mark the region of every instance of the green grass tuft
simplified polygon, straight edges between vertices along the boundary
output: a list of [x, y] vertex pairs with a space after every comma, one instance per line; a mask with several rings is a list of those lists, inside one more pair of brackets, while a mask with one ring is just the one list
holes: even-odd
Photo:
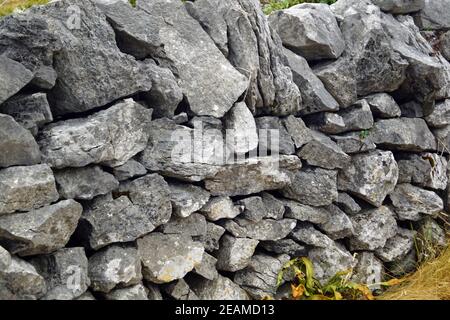
[[12, 14], [15, 10], [24, 10], [36, 5], [48, 4], [49, 0], [0, 0], [0, 16], [4, 16]]
[[264, 6], [264, 13], [268, 15], [273, 12], [279, 10], [286, 9], [295, 5], [303, 3], [321, 3], [332, 4], [336, 2], [338, 0], [280, 0], [265, 0], [261, 1]]

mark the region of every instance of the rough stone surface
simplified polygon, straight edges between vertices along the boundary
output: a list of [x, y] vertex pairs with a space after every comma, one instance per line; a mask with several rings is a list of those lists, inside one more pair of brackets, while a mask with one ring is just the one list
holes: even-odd
[[120, 300], [131, 301], [135, 300], [139, 301], [148, 300], [147, 289], [143, 284], [139, 284], [129, 287], [116, 289], [104, 295], [105, 300]]
[[423, 9], [425, 5], [426, 0], [372, 0], [373, 3], [378, 6], [384, 11], [389, 12], [395, 14], [402, 14], [411, 13], [419, 11]]
[[284, 204], [286, 208], [286, 212], [284, 216], [287, 218], [295, 219], [299, 221], [306, 222], [310, 222], [316, 224], [322, 224], [327, 222], [329, 218], [329, 212], [323, 207], [314, 207], [302, 204], [298, 202], [290, 200], [283, 200]]
[[56, 201], [59, 197], [56, 187], [54, 176], [50, 168], [46, 165], [36, 165], [32, 166], [23, 166], [7, 168], [0, 171], [0, 215], [7, 213], [12, 213], [16, 211], [25, 211], [39, 208]]
[[334, 244], [333, 240], [315, 228], [313, 224], [309, 223], [299, 223], [295, 229], [290, 235], [291, 238], [296, 241], [306, 245], [318, 248], [325, 248], [333, 246]]
[[439, 128], [444, 127], [450, 124], [450, 99], [447, 99], [444, 101], [436, 104], [433, 110], [429, 115], [425, 117], [425, 120], [430, 128]]
[[418, 152], [436, 149], [436, 143], [433, 135], [429, 129], [426, 123], [423, 119], [401, 118], [396, 119], [389, 119], [377, 121], [370, 133], [369, 138], [378, 146], [394, 150], [409, 151], [413, 151]]
[[259, 117], [255, 119], [256, 125], [258, 130], [259, 140], [259, 149], [265, 150], [274, 152], [278, 152], [285, 155], [291, 155], [295, 153], [295, 146], [293, 141], [290, 135], [284, 125], [282, 120], [276, 117], [271, 117], [268, 116], [264, 117]]
[[375, 117], [384, 118], [395, 118], [401, 116], [401, 109], [392, 97], [388, 94], [382, 93], [366, 96], [365, 99], [368, 103], [372, 112]]
[[255, 222], [240, 218], [233, 220], [227, 220], [223, 222], [223, 227], [234, 236], [238, 238], [247, 238], [264, 241], [273, 240], [273, 241], [285, 238], [296, 226], [296, 220], [292, 219], [275, 220], [269, 219], [264, 219], [259, 222]]
[[415, 249], [414, 246], [414, 242], [415, 232], [408, 229], [399, 228], [396, 235], [388, 240], [383, 248], [376, 250], [376, 256], [384, 262], [391, 262], [400, 260], [406, 256], [410, 251]]
[[0, 107], [0, 113], [7, 114], [11, 116], [22, 126], [30, 131], [35, 137], [37, 134], [39, 129], [49, 122], [53, 121], [53, 118], [47, 98], [46, 93], [37, 93], [28, 95], [26, 94], [16, 96], [10, 99]]
[[353, 268], [355, 264], [355, 260], [350, 252], [335, 245], [331, 245], [331, 246], [323, 248], [316, 248], [312, 249], [309, 253], [309, 257], [314, 265], [315, 267], [315, 276], [321, 283], [325, 283], [333, 277], [336, 273], [347, 270]]
[[202, 261], [199, 265], [194, 267], [194, 272], [199, 275], [208, 280], [212, 280], [216, 279], [219, 275], [216, 267], [217, 261], [217, 259], [211, 255], [207, 254], [209, 253], [204, 252]]
[[260, 243], [260, 247], [269, 252], [276, 254], [286, 254], [292, 257], [298, 257], [307, 255], [307, 251], [306, 247], [298, 243], [291, 239], [283, 239], [276, 241], [265, 241]]
[[357, 263], [353, 271], [353, 274], [351, 280], [357, 283], [360, 283], [370, 285], [372, 290], [381, 289], [380, 283], [383, 281], [383, 274], [384, 268], [383, 264], [380, 260], [376, 258], [374, 254], [370, 252], [360, 252], [357, 256]]
[[361, 207], [351, 196], [344, 192], [339, 192], [338, 197], [338, 198], [335, 202], [344, 212], [351, 215], [360, 212], [362, 208]]
[[76, 228], [82, 212], [82, 206], [74, 200], [66, 200], [59, 203], [24, 213], [18, 213], [7, 215], [0, 217], [0, 241], [10, 252], [22, 256], [26, 256], [50, 253], [65, 246]]
[[337, 171], [311, 167], [307, 167], [301, 171], [297, 171], [292, 181], [291, 185], [282, 190], [283, 195], [288, 198], [299, 202], [303, 204], [314, 206], [323, 206], [331, 204], [336, 199], [338, 194], [337, 189]]
[[235, 104], [226, 116], [224, 121], [227, 132], [227, 147], [237, 154], [244, 154], [258, 147], [258, 136], [256, 124], [252, 114], [244, 102]]
[[174, 214], [180, 217], [184, 218], [188, 216], [202, 208], [208, 201], [210, 197], [210, 194], [202, 188], [191, 185], [178, 183], [169, 183], [171, 201]]
[[334, 240], [346, 238], [352, 236], [354, 232], [354, 229], [351, 221], [349, 217], [335, 205], [330, 205], [325, 208], [328, 212], [328, 220], [324, 223], [318, 224], [318, 227], [326, 233], [330, 238]]
[[290, 116], [283, 120], [283, 122], [285, 127], [294, 142], [296, 148], [301, 148], [305, 144], [310, 141], [311, 137], [311, 132], [305, 124], [301, 118], [297, 118], [293, 116]]
[[141, 261], [136, 249], [132, 247], [128, 247], [113, 245], [97, 252], [89, 258], [88, 276], [91, 282], [90, 288], [94, 291], [108, 293], [116, 287], [126, 287], [141, 283], [142, 278], [141, 269]]
[[152, 233], [142, 238], [137, 240], [138, 251], [142, 262], [144, 279], [156, 283], [168, 283], [174, 280], [181, 279], [189, 272], [201, 263], [204, 251], [203, 246], [199, 243], [193, 241], [187, 237], [182, 235], [167, 235], [159, 233]]
[[442, 37], [440, 41], [441, 41], [442, 47], [442, 53], [445, 58], [450, 61], [450, 31], [447, 31]]
[[301, 4], [284, 10], [274, 12], [269, 18], [270, 23], [272, 28], [277, 31], [280, 36], [284, 46], [309, 60], [332, 59], [338, 58], [344, 50], [345, 46], [344, 39], [334, 16], [328, 5], [322, 4]]
[[88, 260], [86, 256], [84, 248], [78, 247], [74, 248], [67, 248], [61, 249], [51, 254], [34, 257], [31, 262], [39, 273], [44, 277], [47, 285], [47, 292], [42, 299], [47, 300], [71, 300], [80, 296], [87, 291], [90, 284], [88, 273]]
[[263, 220], [261, 219], [266, 218], [266, 214], [267, 214], [265, 206], [263, 201], [262, 198], [258, 196], [253, 196], [255, 197], [251, 197], [243, 199], [237, 202], [244, 208], [242, 215], [243, 218], [257, 222]]
[[351, 250], [364, 250], [373, 251], [384, 247], [388, 239], [396, 235], [397, 231], [397, 226], [394, 214], [388, 207], [384, 206], [377, 208], [364, 211], [356, 215], [350, 217], [355, 231], [354, 236], [350, 238], [349, 246]]
[[120, 166], [116, 167], [113, 168], [113, 173], [117, 180], [122, 181], [145, 175], [147, 171], [143, 165], [135, 160], [131, 159], [124, 164]]
[[215, 300], [219, 301], [228, 300], [249, 300], [249, 297], [247, 293], [230, 279], [226, 277], [220, 275], [215, 279], [211, 281], [204, 279], [196, 282], [192, 289], [197, 295], [201, 300]]
[[2, 151], [0, 158], [0, 167], [8, 167], [18, 165], [31, 165], [40, 163], [41, 159], [41, 154], [39, 150], [39, 147], [30, 132], [17, 123], [11, 116], [0, 114], [0, 147]]
[[164, 291], [170, 296], [176, 300], [181, 300], [185, 301], [190, 300], [200, 300], [197, 296], [191, 289], [185, 280], [181, 279], [174, 282], [165, 286], [164, 287]]
[[444, 29], [450, 29], [450, 13], [446, 9], [450, 5], [450, 1], [446, 0], [438, 1], [428, 0], [424, 0], [424, 5], [422, 9], [415, 17], [415, 22], [423, 29], [429, 30]]
[[206, 251], [210, 253], [214, 251], [219, 249], [219, 241], [221, 237], [222, 237], [226, 230], [222, 227], [213, 223], [211, 223], [207, 222], [206, 229], [206, 234], [203, 236], [197, 237], [197, 240], [201, 242], [204, 246]]
[[152, 112], [139, 105], [130, 98], [118, 103], [106, 110], [97, 113], [85, 119], [74, 119], [55, 123], [44, 129], [38, 142], [41, 148], [44, 161], [56, 168], [70, 167], [81, 167], [93, 163], [100, 163], [114, 167], [122, 165], [146, 147], [149, 136], [148, 128]]
[[396, 162], [392, 153], [388, 151], [381, 151], [377, 150], [364, 154], [360, 154], [353, 156], [350, 165], [343, 170], [339, 172], [338, 179], [338, 186], [339, 190], [346, 191], [366, 201], [375, 206], [380, 207], [388, 194], [393, 191], [398, 180], [399, 170]]
[[407, 218], [410, 218], [415, 221], [414, 217], [417, 217], [419, 214], [432, 215], [436, 214], [443, 210], [443, 201], [436, 193], [416, 187], [410, 184], [398, 184], [395, 189], [390, 195], [395, 211], [402, 220], [411, 220]]
[[207, 224], [206, 220], [204, 216], [198, 213], [195, 213], [186, 218], [177, 217], [173, 217], [169, 222], [165, 224], [160, 227], [160, 231], [166, 234], [175, 234], [186, 235], [194, 237], [202, 237], [206, 236], [207, 230]]
[[32, 72], [26, 68], [18, 62], [10, 59], [6, 56], [0, 55], [0, 80], [1, 78], [0, 87], [0, 104], [2, 103], [22, 89], [26, 85], [32, 80], [33, 76]]
[[104, 171], [98, 166], [88, 166], [90, 167], [75, 168], [71, 168], [55, 171], [55, 178], [60, 196], [66, 199], [92, 200], [95, 196], [107, 194], [118, 187], [119, 183], [114, 176]]
[[239, 270], [244, 269], [249, 264], [252, 257], [259, 242], [258, 240], [249, 239], [243, 238], [236, 238], [229, 235], [224, 235], [221, 239], [220, 248], [217, 253], [217, 268], [218, 270], [235, 272]]
[[338, 115], [342, 117], [344, 124], [344, 128], [339, 131], [337, 129], [335, 133], [339, 133], [351, 131], [358, 131], [371, 129], [374, 123], [373, 116], [369, 105], [366, 100], [359, 100], [349, 107], [339, 112]]
[[218, 197], [212, 197], [199, 211], [204, 214], [210, 221], [217, 221], [221, 219], [232, 219], [238, 216], [243, 211], [241, 206], [235, 205], [229, 197], [220, 196]]
[[336, 142], [336, 143], [345, 153], [350, 154], [360, 153], [376, 149], [376, 146], [369, 137], [365, 137], [364, 131], [360, 132], [351, 132], [339, 135], [334, 135], [330, 137]]

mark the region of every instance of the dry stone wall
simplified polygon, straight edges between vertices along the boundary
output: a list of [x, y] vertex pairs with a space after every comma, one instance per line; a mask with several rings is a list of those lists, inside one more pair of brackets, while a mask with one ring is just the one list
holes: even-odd
[[450, 149], [450, 0], [340, 0], [333, 4], [303, 4], [265, 16], [258, 0], [139, 0], [134, 8], [126, 1], [60, 0], [0, 19], [0, 299], [260, 299], [268, 296], [284, 298], [289, 288], [286, 284], [277, 289], [277, 274], [289, 259], [306, 255], [313, 261], [318, 279], [324, 282], [336, 273], [353, 267], [353, 280], [370, 284], [381, 282], [387, 272], [398, 276], [409, 271], [417, 259], [413, 241], [418, 232], [428, 232], [435, 243], [445, 244], [445, 232], [436, 217], [448, 208], [448, 164]]

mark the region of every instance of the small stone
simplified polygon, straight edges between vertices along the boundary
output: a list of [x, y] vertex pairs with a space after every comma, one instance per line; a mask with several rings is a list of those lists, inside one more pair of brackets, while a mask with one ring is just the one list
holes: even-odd
[[291, 239], [282, 239], [275, 241], [267, 241], [261, 242], [259, 246], [265, 250], [269, 252], [277, 254], [277, 255], [282, 254], [286, 254], [292, 257], [298, 257], [307, 255], [307, 250], [305, 246], [299, 244]]
[[221, 237], [222, 237], [226, 230], [222, 227], [213, 223], [207, 222], [206, 227], [206, 235], [195, 238], [204, 245], [206, 251], [210, 253], [214, 251], [219, 249], [219, 241]]
[[37, 69], [31, 82], [31, 85], [39, 87], [40, 89], [49, 90], [53, 88], [55, 86], [58, 75], [54, 69], [52, 68], [54, 67], [42, 65], [39, 69]]
[[20, 63], [10, 59], [4, 55], [0, 55], [0, 105], [9, 98], [18, 92], [24, 87], [31, 81], [33, 77], [33, 73], [26, 68]]
[[192, 241], [189, 237], [181, 235], [167, 235], [159, 233], [152, 233], [137, 240], [138, 251], [142, 261], [144, 278], [149, 281], [156, 283], [168, 283], [178, 279], [182, 279], [188, 273], [201, 263], [204, 251], [203, 247], [200, 243]]
[[112, 245], [96, 253], [89, 258], [89, 263], [88, 274], [91, 281], [91, 289], [98, 292], [108, 293], [116, 287], [126, 287], [140, 283], [142, 279], [141, 268], [141, 262], [136, 249], [131, 247]]
[[384, 11], [389, 12], [393, 14], [404, 14], [416, 12], [421, 10], [424, 8], [426, 1], [424, 0], [372, 0], [373, 3], [378, 6]]
[[308, 121], [309, 127], [320, 131], [329, 134], [334, 134], [339, 133], [345, 131], [345, 124], [344, 120], [340, 115], [336, 113], [326, 112], [320, 112], [322, 113], [315, 114], [309, 117], [308, 116]]
[[311, 132], [305, 124], [301, 118], [297, 118], [293, 116], [289, 116], [282, 121], [288, 133], [291, 137], [294, 142], [296, 148], [300, 148], [304, 145], [311, 140]]
[[346, 191], [360, 198], [377, 207], [381, 206], [386, 196], [393, 191], [398, 180], [398, 166], [393, 156], [392, 152], [375, 150], [368, 153], [354, 155], [350, 164], [339, 173], [338, 178], [338, 187], [340, 191]]
[[234, 106], [225, 117], [224, 123], [227, 131], [227, 147], [237, 154], [244, 154], [258, 147], [258, 134], [255, 121], [251, 112], [248, 108], [245, 103], [241, 102], [234, 105]]
[[273, 240], [273, 241], [285, 238], [296, 226], [296, 220], [292, 219], [275, 220], [269, 219], [265, 219], [258, 222], [238, 218], [234, 220], [225, 220], [222, 224], [224, 228], [234, 236], [238, 238], [247, 238], [264, 241]]
[[221, 240], [219, 249], [217, 253], [217, 268], [218, 270], [234, 272], [245, 268], [249, 264], [252, 257], [259, 242], [258, 240], [249, 239], [243, 238], [236, 238], [229, 235], [224, 235]]
[[316, 166], [328, 169], [344, 168], [349, 164], [351, 157], [344, 153], [340, 147], [332, 140], [324, 134], [316, 131], [312, 131], [312, 140], [305, 145], [297, 154], [301, 159], [306, 160], [307, 163], [312, 166]]
[[52, 170], [46, 165], [29, 166], [13, 167], [0, 170], [0, 215], [7, 213], [12, 213], [16, 211], [26, 211], [42, 207], [58, 200], [59, 196], [57, 190]]
[[251, 197], [240, 200], [236, 203], [243, 206], [244, 210], [242, 214], [242, 217], [249, 220], [257, 222], [262, 220], [262, 219], [266, 218], [266, 213], [265, 205], [261, 197], [256, 196], [252, 197]]
[[422, 237], [433, 244], [444, 248], [447, 244], [446, 233], [444, 229], [435, 220], [430, 217], [426, 217], [420, 221], [417, 231], [419, 236], [418, 238]]
[[366, 131], [362, 131], [358, 132], [352, 132], [346, 133], [339, 135], [334, 135], [330, 136], [336, 143], [345, 153], [350, 154], [360, 153], [376, 149], [376, 145], [373, 143], [369, 137], [366, 137]]
[[425, 120], [430, 128], [441, 128], [446, 126], [450, 124], [450, 99], [446, 99], [444, 102], [436, 103], [435, 107], [432, 112], [432, 113], [425, 117]]
[[98, 166], [88, 166], [90, 167], [76, 168], [71, 168], [55, 171], [55, 178], [59, 193], [64, 199], [71, 199], [90, 200], [97, 196], [106, 194], [112, 191], [118, 187], [119, 183], [114, 176], [104, 171]]
[[281, 119], [277, 117], [260, 117], [255, 119], [256, 125], [258, 129], [259, 137], [259, 150], [265, 150], [275, 152], [279, 152], [280, 154], [291, 155], [295, 153], [295, 146], [293, 141], [290, 135], [284, 125]]
[[442, 48], [442, 54], [449, 62], [450, 60], [450, 31], [446, 31], [448, 32], [444, 33], [440, 40]]
[[381, 207], [364, 211], [356, 215], [350, 217], [354, 228], [354, 236], [350, 240], [349, 244], [352, 251], [357, 250], [364, 250], [373, 251], [384, 247], [387, 240], [395, 235], [397, 231], [397, 225], [394, 214], [387, 206], [381, 206]]
[[384, 247], [375, 251], [378, 258], [385, 262], [391, 262], [402, 259], [412, 250], [414, 250], [414, 242], [415, 232], [408, 229], [398, 228], [397, 234], [393, 237], [388, 239]]
[[383, 263], [378, 259], [377, 259], [373, 253], [364, 251], [359, 253], [356, 257], [357, 259], [357, 263], [353, 270], [353, 273], [351, 279], [354, 282], [368, 285], [372, 291], [381, 289], [380, 283], [383, 281], [384, 269]]
[[191, 287], [192, 289], [197, 295], [201, 300], [213, 300], [217, 301], [232, 300], [249, 300], [249, 296], [245, 291], [232, 281], [228, 278], [220, 275], [212, 281], [206, 279], [202, 279], [194, 283]]
[[401, 111], [401, 116], [407, 118], [421, 118], [425, 117], [424, 106], [420, 103], [416, 101], [413, 100], [402, 104], [400, 105]]
[[343, 211], [350, 215], [359, 213], [362, 209], [360, 206], [351, 196], [344, 192], [339, 192], [338, 197], [338, 198], [335, 202]]
[[248, 292], [251, 297], [259, 300], [269, 296], [274, 296], [277, 290], [277, 284], [278, 274], [286, 262], [289, 262], [289, 256], [285, 255], [274, 257], [260, 253], [253, 256], [248, 267], [237, 272], [234, 278], [234, 282]]
[[338, 192], [337, 191], [337, 171], [311, 167], [306, 168], [297, 172], [294, 177], [291, 185], [282, 190], [282, 194], [287, 198], [298, 201], [300, 203], [312, 206], [323, 206], [328, 205], [337, 199]]
[[229, 197], [220, 196], [218, 197], [212, 197], [199, 211], [206, 216], [208, 220], [213, 221], [217, 221], [221, 219], [232, 219], [236, 217], [241, 214], [243, 210], [242, 206], [235, 205]]
[[195, 213], [186, 218], [174, 217], [168, 222], [160, 227], [160, 231], [166, 234], [174, 234], [187, 235], [193, 237], [202, 237], [206, 235], [207, 231], [207, 223], [205, 217], [201, 214]]
[[147, 294], [147, 290], [142, 284], [138, 284], [130, 287], [116, 289], [104, 295], [105, 300], [116, 300], [131, 301], [135, 300], [140, 301], [145, 300], [149, 300]]
[[346, 238], [352, 236], [354, 232], [354, 229], [351, 221], [349, 217], [335, 205], [330, 205], [324, 208], [328, 213], [328, 220], [324, 223], [318, 224], [318, 227], [326, 233], [330, 238], [334, 240]]
[[35, 136], [37, 135], [39, 129], [49, 122], [53, 121], [53, 118], [47, 98], [46, 93], [36, 93], [29, 95], [19, 95], [10, 99], [0, 107], [0, 113], [7, 114], [13, 117], [18, 124], [27, 129]]
[[369, 137], [377, 146], [381, 146], [392, 150], [409, 151], [418, 152], [437, 149], [435, 139], [424, 120], [417, 118], [399, 118], [397, 119], [389, 119], [377, 121], [370, 133]]
[[82, 206], [73, 200], [66, 200], [59, 203], [24, 213], [18, 213], [2, 216], [0, 218], [0, 240], [5, 247], [14, 254], [18, 254], [21, 256], [26, 256], [49, 253], [62, 248], [67, 244], [71, 236], [75, 230], [82, 213]]
[[63, 248], [51, 254], [34, 257], [31, 262], [39, 273], [45, 278], [48, 290], [46, 294], [42, 299], [45, 300], [71, 300], [80, 296], [87, 291], [90, 284], [88, 273], [88, 260], [86, 256], [84, 248], [78, 247], [76, 248]]
[[374, 123], [372, 112], [369, 105], [365, 99], [356, 102], [351, 106], [346, 108], [338, 113], [339, 116], [341, 116], [344, 122], [345, 126], [339, 133], [351, 131], [358, 131], [371, 129], [373, 127]]
[[410, 184], [398, 184], [395, 189], [390, 195], [395, 211], [402, 219], [407, 219], [407, 217], [412, 215], [414, 217], [419, 214], [434, 215], [442, 211], [444, 207], [443, 205], [443, 201], [436, 193], [416, 187]]
[[446, 172], [447, 172], [447, 160], [443, 157], [433, 153], [423, 153], [421, 154], [406, 154], [401, 156], [398, 161], [399, 171], [399, 178], [398, 183], [412, 183], [422, 187], [442, 190], [446, 189], [448, 180]]
[[298, 54], [304, 57], [308, 60], [335, 59], [341, 55], [345, 47], [345, 43], [341, 32], [334, 15], [327, 4], [302, 4], [294, 6], [288, 9], [277, 11], [269, 16], [269, 21], [272, 28], [280, 35], [283, 45]]
[[212, 280], [216, 279], [219, 275], [216, 268], [217, 260], [216, 258], [212, 256], [205, 252], [203, 256], [202, 262], [198, 265], [194, 267], [194, 272], [199, 275], [206, 279], [211, 280]]
[[369, 105], [371, 110], [375, 117], [384, 118], [395, 118], [401, 116], [401, 109], [395, 101], [389, 94], [383, 93], [374, 94], [366, 97], [365, 98]]
[[325, 248], [333, 246], [334, 244], [333, 240], [321, 232], [316, 229], [311, 223], [299, 223], [295, 229], [289, 236], [296, 241], [309, 246], [320, 248]]
[[282, 219], [284, 215], [285, 209], [283, 202], [275, 197], [269, 193], [265, 192], [264, 191], [261, 195], [263, 202], [265, 206], [266, 213], [266, 217], [269, 218], [273, 219], [278, 220]]
[[173, 210], [173, 213], [179, 217], [183, 218], [187, 217], [200, 209], [209, 201], [210, 195], [208, 192], [201, 188], [193, 185], [178, 183], [169, 183], [171, 201]]
[[18, 165], [33, 165], [41, 162], [41, 154], [39, 150], [39, 147], [31, 133], [16, 122], [11, 116], [0, 114], [0, 148], [2, 152], [0, 155], [0, 168]]
[[445, 30], [450, 29], [450, 13], [446, 9], [450, 4], [449, 0], [434, 1], [426, 0], [422, 9], [414, 16], [414, 20], [417, 25], [422, 29], [427, 30], [438, 30], [443, 29]]
[[113, 173], [117, 180], [122, 181], [123, 181], [137, 177], [144, 176], [147, 172], [147, 171], [144, 166], [140, 163], [132, 159], [131, 159], [124, 164], [120, 166], [116, 167], [113, 168]]
[[338, 273], [351, 269], [355, 266], [356, 262], [351, 253], [344, 248], [341, 248], [334, 244], [330, 246], [310, 249], [308, 256], [313, 264], [315, 268], [315, 276], [323, 285]]
[[284, 204], [286, 208], [285, 218], [290, 218], [298, 220], [304, 222], [310, 222], [315, 224], [319, 224], [326, 223], [329, 219], [329, 212], [323, 207], [314, 207], [302, 204], [298, 202], [290, 200], [283, 200]]
[[388, 273], [394, 277], [400, 278], [417, 270], [418, 258], [415, 250], [411, 250], [407, 255], [407, 256], [400, 260], [392, 262], [393, 263], [387, 263], [385, 266]]

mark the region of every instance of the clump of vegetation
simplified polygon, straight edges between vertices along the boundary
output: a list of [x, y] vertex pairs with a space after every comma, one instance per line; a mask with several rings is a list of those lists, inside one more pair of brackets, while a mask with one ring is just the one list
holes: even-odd
[[24, 10], [36, 5], [48, 4], [49, 0], [0, 0], [0, 16], [4, 16], [12, 14], [14, 11], [19, 10]]
[[336, 2], [338, 0], [263, 0], [261, 1], [264, 6], [264, 13], [268, 15], [274, 11], [279, 10], [286, 9], [295, 5], [303, 3], [319, 3], [332, 4]]
[[285, 264], [278, 276], [278, 286], [282, 283], [283, 279], [286, 274], [293, 275], [293, 279], [291, 283], [291, 294], [293, 300], [374, 300], [372, 293], [368, 286], [350, 281], [352, 270], [340, 271], [323, 286], [314, 276], [314, 270], [312, 262], [307, 257], [300, 257], [292, 260]]

